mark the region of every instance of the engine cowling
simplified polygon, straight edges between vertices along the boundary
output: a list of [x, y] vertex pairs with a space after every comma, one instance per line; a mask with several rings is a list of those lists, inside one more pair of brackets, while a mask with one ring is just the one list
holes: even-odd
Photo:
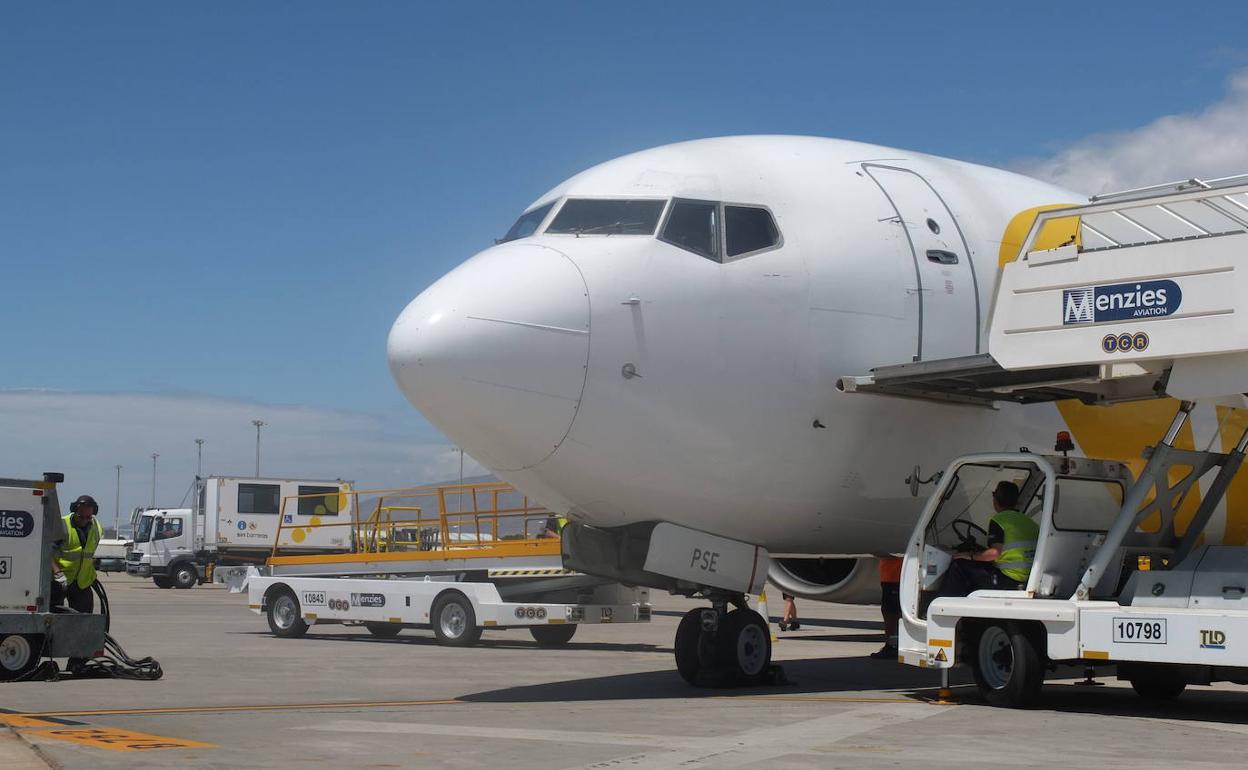
[[880, 601], [880, 591], [878, 559], [871, 557], [783, 557], [772, 559], [769, 571], [769, 581], [783, 592], [802, 598], [831, 602], [854, 604], [874, 604]]

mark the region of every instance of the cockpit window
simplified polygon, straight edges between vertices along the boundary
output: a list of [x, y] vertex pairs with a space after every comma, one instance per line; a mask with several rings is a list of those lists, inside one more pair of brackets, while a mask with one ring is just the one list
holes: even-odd
[[662, 240], [715, 261], [720, 261], [719, 250], [719, 204], [713, 202], [684, 200], [674, 200], [661, 236]]
[[779, 242], [779, 231], [770, 212], [764, 208], [729, 205], [725, 205], [724, 212], [726, 255], [730, 259], [776, 246]]
[[666, 202], [662, 200], [632, 199], [568, 199], [545, 232], [554, 234], [653, 235]]
[[503, 238], [499, 239], [499, 243], [525, 238], [534, 234], [554, 205], [554, 201], [526, 212], [519, 217]]

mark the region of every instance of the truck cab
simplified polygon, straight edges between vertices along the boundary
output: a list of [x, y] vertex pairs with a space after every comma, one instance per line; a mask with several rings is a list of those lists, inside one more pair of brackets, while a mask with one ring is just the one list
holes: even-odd
[[[1248, 682], [1248, 655], [1225, 641], [1248, 633], [1248, 547], [1219, 544], [1209, 527], [1248, 451], [1248, 429], [1229, 453], [1176, 448], [1173, 442], [1188, 422], [1193, 403], [1183, 402], [1163, 440], [1145, 452], [1148, 461], [1135, 479], [1124, 464], [1112, 461], [1015, 453], [973, 454], [956, 459], [940, 478], [907, 545], [900, 586], [899, 661], [946, 672], [955, 665], [968, 664], [984, 697], [993, 705], [1026, 706], [1036, 702], [1047, 670], [1061, 664], [1113, 670], [1145, 698], [1176, 698], [1189, 685], [1221, 681]], [[976, 590], [962, 597], [943, 585], [953, 559], [985, 547], [992, 489], [1001, 481], [1011, 481], [1021, 490], [1017, 509], [1037, 521], [1039, 533], [1027, 582], [1011, 590]]]
[[196, 553], [191, 508], [173, 509], [150, 509], [137, 512], [134, 528], [134, 541], [127, 557], [126, 573], [142, 577], [151, 577], [156, 585], [163, 588], [190, 588], [199, 581], [199, 571], [195, 565]]

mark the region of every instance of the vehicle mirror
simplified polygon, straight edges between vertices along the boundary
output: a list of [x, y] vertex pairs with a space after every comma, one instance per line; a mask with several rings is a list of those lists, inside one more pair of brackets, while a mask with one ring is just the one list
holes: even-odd
[[910, 490], [912, 497], [917, 497], [919, 493], [920, 481], [920, 466], [915, 465], [908, 479]]

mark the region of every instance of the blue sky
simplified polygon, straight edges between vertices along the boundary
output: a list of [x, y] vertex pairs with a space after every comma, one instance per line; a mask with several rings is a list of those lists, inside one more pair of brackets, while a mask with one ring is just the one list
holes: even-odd
[[[344, 412], [376, 421], [383, 433], [433, 447], [443, 440], [405, 404], [385, 368], [384, 339], [394, 316], [420, 289], [502, 233], [526, 204], [566, 176], [622, 153], [683, 139], [737, 133], [801, 133], [859, 139], [1000, 165], [1040, 164], [1099, 135], [1136, 131], [1167, 115], [1198, 115], [1228, 98], [1228, 80], [1247, 64], [1248, 5], [1149, 3], [701, 3], [92, 3], [0, 5], [0, 257], [6, 290], [0, 316], [7, 365], [0, 367], [0, 391], [26, 389], [218, 399]], [[123, 463], [190, 442], [154, 426], [110, 450]], [[249, 423], [236, 429], [235, 465], [245, 466]], [[50, 447], [48, 459], [72, 455], [73, 447]]]

